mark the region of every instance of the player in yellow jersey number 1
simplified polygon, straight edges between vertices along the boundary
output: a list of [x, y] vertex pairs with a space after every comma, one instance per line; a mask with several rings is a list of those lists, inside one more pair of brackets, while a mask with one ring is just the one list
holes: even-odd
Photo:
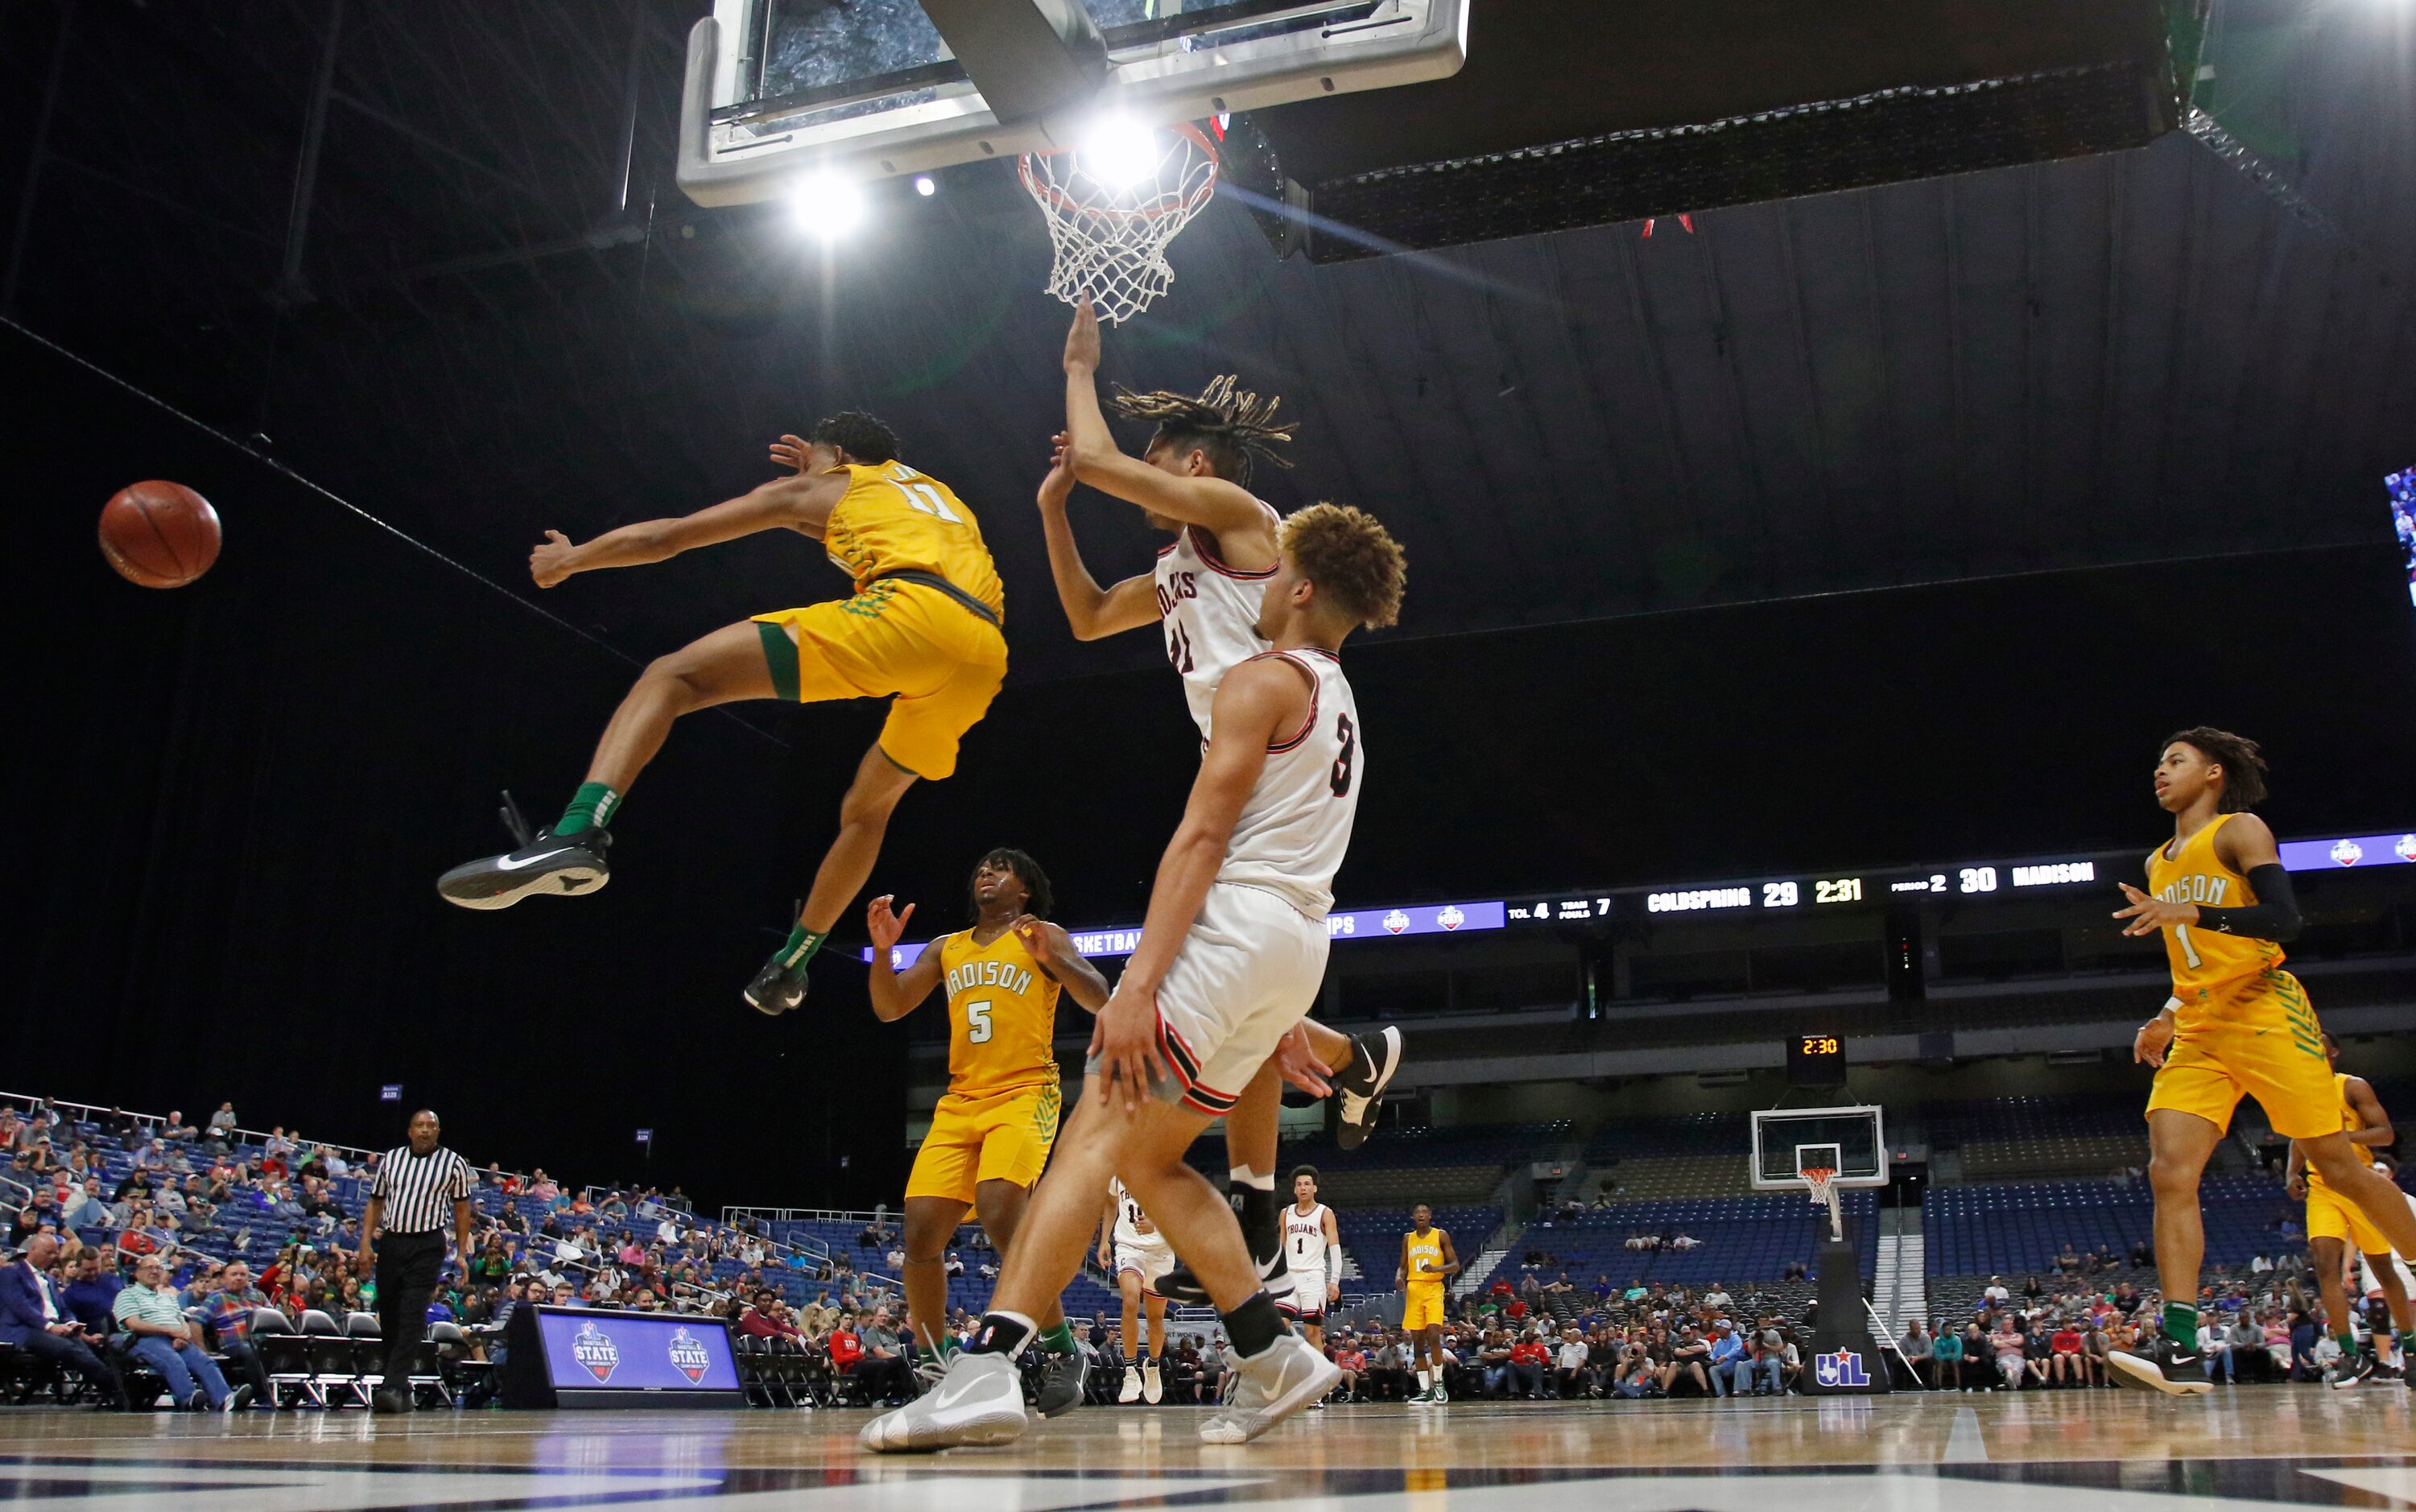
[[2174, 989], [2166, 1007], [2135, 1036], [2135, 1058], [2157, 1068], [2148, 1110], [2156, 1261], [2166, 1312], [2158, 1338], [2107, 1356], [2119, 1383], [2183, 1397], [2211, 1392], [2196, 1336], [2204, 1232], [2198, 1180], [2242, 1095], [2257, 1098], [2275, 1133], [2291, 1140], [2329, 1190], [2353, 1206], [2402, 1254], [2416, 1253], [2416, 1217], [2394, 1184], [2374, 1171], [2345, 1131], [2341, 1101], [2313, 1009], [2297, 979], [2283, 969], [2283, 947], [2303, 926], [2271, 829], [2248, 809], [2264, 797], [2264, 764], [2255, 742], [2224, 731], [2198, 726], [2167, 739], [2153, 775], [2157, 802], [2175, 818], [2173, 837], [2147, 858], [2148, 891], [2125, 885], [2124, 934], [2164, 936]]
[[[1032, 1188], [1040, 1177], [1057, 1131], [1062, 1096], [1054, 1051], [1055, 1012], [1061, 989], [1085, 1010], [1095, 1014], [1109, 999], [1109, 985], [1057, 925], [1045, 921], [1054, 903], [1049, 880], [1037, 862], [1020, 851], [1001, 848], [980, 858], [970, 880], [972, 928], [933, 940], [903, 972], [891, 969], [890, 957], [915, 908], [894, 912], [888, 895], [871, 900], [866, 919], [875, 956], [867, 985], [874, 1012], [884, 1023], [902, 1019], [944, 983], [949, 1021], [949, 1081], [915, 1157], [903, 1197], [904, 1278], [912, 1330], [926, 1374], [936, 1374], [955, 1346], [947, 1331], [945, 1248], [971, 1208], [1005, 1263]], [[1080, 1403], [1083, 1359], [1057, 1308], [1040, 1321], [1039, 1340], [1050, 1353], [1039, 1396], [1043, 1415], [1053, 1415]]]
[[772, 461], [794, 473], [691, 515], [630, 523], [576, 546], [555, 531], [530, 554], [533, 580], [549, 590], [579, 572], [657, 563], [690, 550], [780, 528], [813, 537], [853, 582], [853, 597], [763, 614], [720, 628], [650, 664], [612, 716], [569, 807], [548, 833], [532, 837], [510, 812], [519, 848], [456, 867], [438, 881], [439, 895], [460, 907], [492, 911], [531, 896], [574, 896], [600, 889], [610, 879], [608, 821], [680, 717], [725, 703], [763, 699], [809, 702], [888, 697], [889, 715], [840, 803], [839, 824], [790, 935], [742, 992], [746, 1002], [769, 1016], [793, 1010], [807, 992], [807, 964], [869, 877], [892, 811], [914, 780], [953, 775], [962, 736], [984, 716], [1006, 672], [1003, 590], [974, 516], [946, 486], [898, 461], [897, 437], [873, 416], [850, 411], [816, 423], [809, 437], [784, 436], [771, 446]]

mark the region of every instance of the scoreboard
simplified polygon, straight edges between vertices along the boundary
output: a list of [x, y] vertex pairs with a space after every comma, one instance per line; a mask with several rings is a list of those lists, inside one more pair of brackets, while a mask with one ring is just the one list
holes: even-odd
[[[1938, 867], [1847, 869], [1684, 885], [1611, 888], [1517, 899], [1382, 905], [1334, 912], [1327, 920], [1328, 935], [1338, 943], [1616, 922], [1653, 922], [1676, 917], [1769, 916], [1873, 910], [1917, 900], [1983, 902], [2001, 899], [2097, 892], [2115, 900], [2117, 882], [2139, 884], [2147, 844], [2129, 851], [1953, 863]], [[2280, 844], [2281, 863], [2293, 872], [2416, 865], [2416, 830], [2301, 839]], [[1069, 930], [1082, 955], [1102, 958], [1130, 955], [1139, 942], [1139, 924]], [[921, 953], [922, 944], [901, 944], [891, 951], [892, 969], [902, 970]]]

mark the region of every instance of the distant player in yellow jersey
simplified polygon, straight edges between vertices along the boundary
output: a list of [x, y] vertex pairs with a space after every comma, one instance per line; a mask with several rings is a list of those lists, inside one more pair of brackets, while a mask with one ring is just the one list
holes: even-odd
[[572, 803], [551, 830], [508, 853], [464, 864], [439, 879], [440, 894], [463, 908], [502, 909], [530, 895], [572, 896], [599, 889], [609, 879], [607, 822], [680, 716], [732, 701], [773, 698], [807, 702], [871, 697], [892, 699], [887, 720], [841, 802], [839, 826], [790, 936], [744, 991], [748, 1004], [774, 1016], [797, 1006], [807, 989], [807, 963], [868, 878], [893, 809], [916, 778], [944, 779], [955, 772], [960, 737], [984, 715], [1006, 671], [1003, 590], [974, 516], [945, 485], [898, 461], [894, 434], [873, 416], [848, 411], [817, 423], [808, 438], [784, 436], [771, 447], [772, 461], [794, 473], [689, 516], [631, 523], [576, 546], [555, 531], [531, 552], [532, 578], [547, 589], [580, 572], [662, 562], [684, 552], [773, 529], [792, 529], [817, 540], [854, 582], [853, 597], [767, 614], [721, 628], [649, 665], [612, 718]]
[[[2342, 1347], [2342, 1356], [2326, 1377], [2335, 1388], [2350, 1388], [2377, 1376], [2396, 1381], [2402, 1372], [2392, 1361], [2391, 1334], [2406, 1335], [2411, 1324], [2409, 1300], [2393, 1262], [2392, 1246], [2356, 1206], [2342, 1201], [2306, 1162], [2301, 1147], [2293, 1142], [2285, 1177], [2288, 1194], [2305, 1202], [2305, 1230], [2328, 1323]], [[2322, 1041], [2336, 1087], [2341, 1128], [2369, 1164], [2377, 1149], [2395, 1142], [2395, 1129], [2369, 1082], [2361, 1077], [2336, 1072], [2340, 1048], [2328, 1033]], [[2377, 1329], [2373, 1354], [2362, 1356], [2356, 1343], [2345, 1278], [2351, 1246], [2365, 1258], [2388, 1306], [2393, 1330]]]
[[2202, 1395], [2212, 1389], [2200, 1362], [2197, 1331], [2203, 1227], [2198, 1193], [2200, 1175], [2242, 1095], [2256, 1097], [2274, 1132], [2289, 1139], [2332, 1191], [2358, 1210], [2403, 1254], [2416, 1245], [2416, 1217], [2394, 1184], [2377, 1173], [2343, 1129], [2342, 1105], [2314, 1011], [2297, 979], [2283, 969], [2282, 945], [2299, 935], [2303, 922], [2272, 831], [2247, 809], [2263, 798], [2265, 764], [2255, 742], [2227, 732], [2197, 726], [2166, 740], [2153, 776], [2157, 802], [2175, 818], [2174, 837], [2147, 858], [2148, 892], [2124, 885], [2123, 933], [2137, 937], [2163, 934], [2174, 989], [2162, 1013], [2141, 1027], [2135, 1039], [2135, 1059], [2158, 1068], [2148, 1107], [2156, 1261], [2165, 1305], [2163, 1327], [2153, 1343], [2107, 1356], [2119, 1382], [2178, 1395]]
[[1402, 1236], [1401, 1258], [1396, 1278], [1404, 1288], [1403, 1331], [1412, 1338], [1413, 1364], [1419, 1390], [1409, 1401], [1442, 1403], [1447, 1400], [1442, 1360], [1442, 1339], [1448, 1278], [1462, 1269], [1448, 1232], [1433, 1225], [1431, 1207], [1423, 1202], [1412, 1208], [1412, 1230]]
[[[1055, 1015], [1061, 989], [1093, 1014], [1109, 1000], [1108, 983], [1058, 926], [1044, 919], [1054, 904], [1048, 878], [1037, 863], [1019, 850], [997, 849], [982, 857], [971, 877], [972, 928], [933, 940], [904, 971], [892, 970], [889, 958], [915, 907], [894, 913], [888, 895], [872, 900], [866, 920], [875, 956], [867, 984], [874, 1012], [884, 1023], [905, 1017], [944, 983], [950, 1024], [949, 1081], [915, 1157], [903, 1197], [904, 1280], [913, 1332], [926, 1364], [940, 1364], [953, 1346], [946, 1330], [945, 1249], [971, 1207], [1004, 1261], [1055, 1138], [1062, 1102], [1054, 1049]], [[1059, 1310], [1043, 1320], [1042, 1342], [1056, 1351], [1041, 1405], [1051, 1415], [1080, 1401], [1080, 1353]]]

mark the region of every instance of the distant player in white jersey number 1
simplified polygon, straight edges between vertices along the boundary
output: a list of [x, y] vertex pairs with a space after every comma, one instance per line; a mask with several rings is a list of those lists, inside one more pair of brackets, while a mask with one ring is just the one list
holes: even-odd
[[1332, 1210], [1318, 1201], [1318, 1172], [1306, 1164], [1292, 1172], [1292, 1202], [1283, 1213], [1286, 1285], [1277, 1293], [1279, 1308], [1299, 1325], [1312, 1347], [1321, 1349], [1324, 1319], [1328, 1305], [1338, 1301], [1342, 1272], [1338, 1225]]
[[1029, 1426], [1015, 1357], [1034, 1337], [1036, 1318], [1079, 1271], [1109, 1177], [1120, 1178], [1195, 1273], [1219, 1313], [1238, 1364], [1231, 1403], [1207, 1416], [1200, 1434], [1207, 1444], [1245, 1444], [1329, 1393], [1342, 1372], [1290, 1326], [1268, 1293], [1232, 1208], [1184, 1158], [1191, 1143], [1234, 1099], [1304, 1016], [1326, 966], [1332, 882], [1346, 854], [1367, 762], [1355, 702], [1337, 652], [1352, 629], [1395, 622], [1406, 577], [1401, 551], [1379, 522], [1357, 509], [1321, 503], [1283, 521], [1278, 568], [1265, 586], [1258, 627], [1273, 649], [1229, 671], [1216, 691], [1210, 737], [1181, 823], [1160, 863], [1139, 943], [1095, 1029], [1084, 1091], [1029, 1206], [983, 1324], [933, 1392], [867, 1425], [861, 1444], [882, 1453], [1012, 1442]]

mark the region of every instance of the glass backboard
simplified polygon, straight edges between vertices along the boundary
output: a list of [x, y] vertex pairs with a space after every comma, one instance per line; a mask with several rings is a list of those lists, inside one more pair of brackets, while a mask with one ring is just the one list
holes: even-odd
[[1817, 1146], [1824, 1157], [1834, 1148], [1837, 1174], [1834, 1184], [1840, 1188], [1881, 1187], [1891, 1179], [1880, 1107], [1857, 1106], [1758, 1111], [1752, 1113], [1752, 1186], [1760, 1190], [1803, 1189], [1805, 1185], [1800, 1173], [1805, 1155]]
[[[882, 177], [1071, 145], [1094, 118], [1110, 114], [1153, 127], [1310, 98], [1448, 77], [1466, 60], [1466, 0], [1080, 0], [1106, 50], [1106, 72], [1095, 94], [1054, 118], [1000, 121], [917, 0], [715, 0], [714, 11], [690, 30], [677, 177], [691, 199], [713, 205], [772, 198], [799, 174], [819, 170]], [[995, 0], [1000, 5], [1063, 4], [1063, 0]]]

